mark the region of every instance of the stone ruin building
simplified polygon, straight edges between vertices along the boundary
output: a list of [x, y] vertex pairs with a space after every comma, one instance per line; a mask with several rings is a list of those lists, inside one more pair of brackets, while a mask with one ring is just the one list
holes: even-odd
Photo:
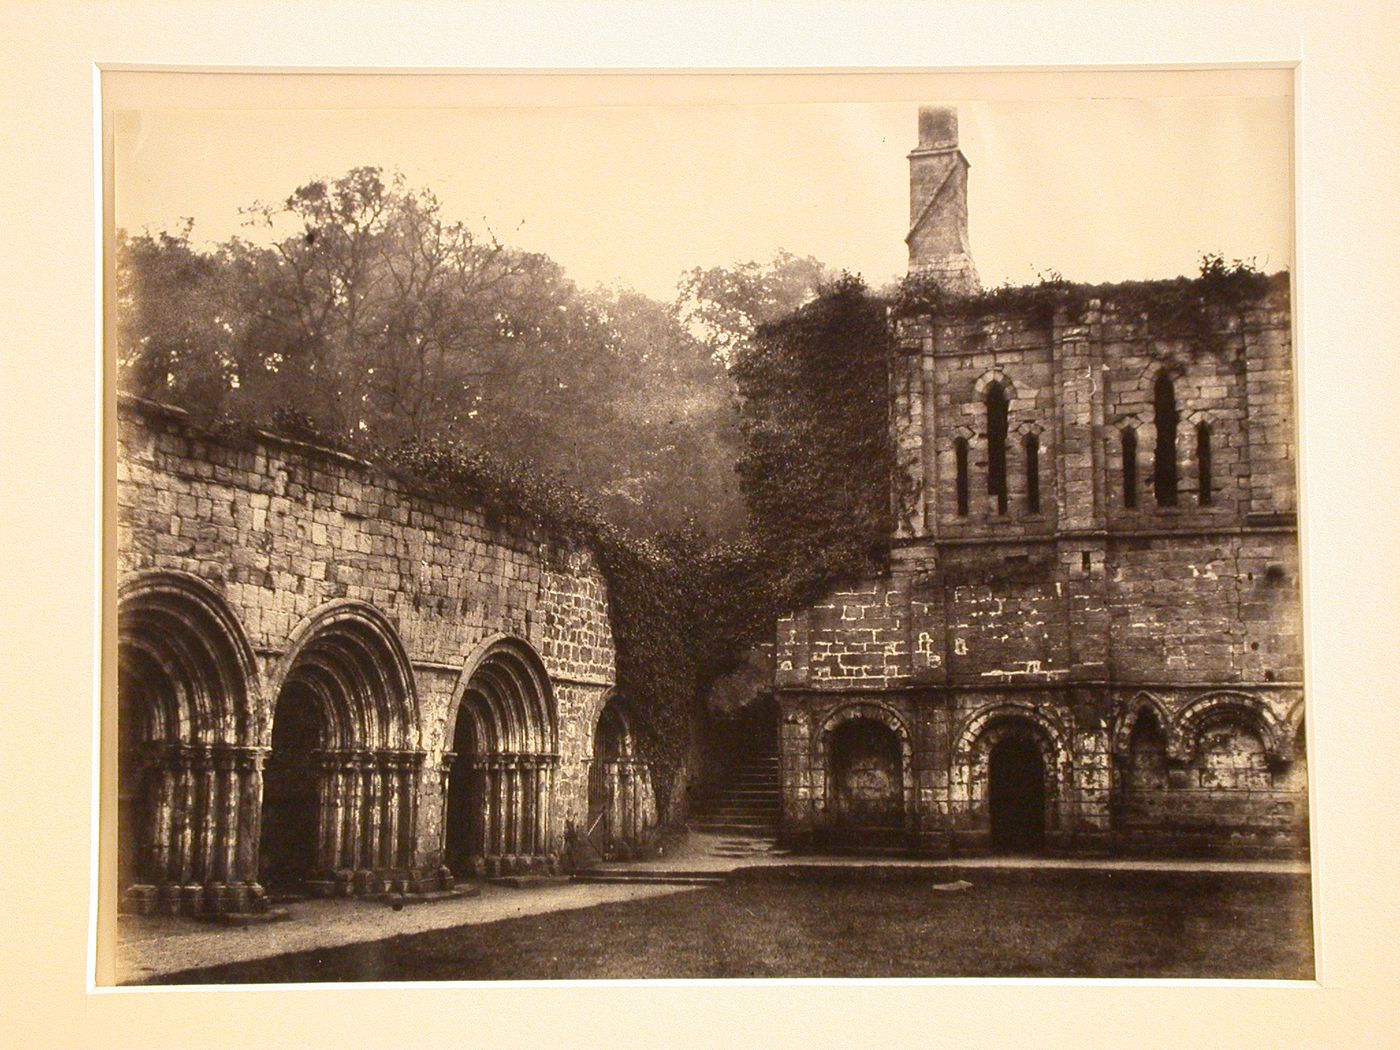
[[657, 821], [655, 796], [633, 736], [634, 715], [614, 687], [614, 651], [605, 584], [590, 551], [494, 523], [468, 505], [429, 498], [351, 456], [269, 434], [231, 438], [194, 427], [180, 410], [126, 398], [119, 407], [117, 462], [118, 668], [118, 880], [121, 908], [146, 913], [224, 914], [264, 911], [269, 888], [327, 895], [440, 892], [458, 875], [557, 874], [567, 833], [587, 835], [600, 851], [637, 842]]
[[[772, 684], [783, 840], [791, 846], [910, 847], [933, 854], [992, 849], [1297, 855], [1307, 848], [1307, 811], [1290, 315], [1285, 291], [1278, 287], [1237, 309], [1213, 311], [1203, 339], [1156, 329], [1150, 315], [1105, 293], [1080, 314], [1038, 319], [1010, 309], [974, 319], [929, 315], [900, 319], [891, 385], [897, 453], [917, 498], [895, 537], [887, 575], [843, 584], [777, 623]], [[963, 294], [977, 289], [967, 236], [967, 162], [959, 149], [955, 111], [925, 108], [911, 164], [910, 267]]]
[[[1210, 340], [1182, 339], [1105, 295], [1080, 316], [911, 317], [900, 320], [891, 412], [901, 461], [919, 498], [895, 537], [888, 574], [847, 584], [777, 622], [771, 676], [727, 740], [729, 778], [695, 815], [700, 826], [773, 833], [796, 848], [894, 848], [936, 853], [1000, 849], [1288, 854], [1305, 851], [1307, 822], [1290, 316], [1279, 292], [1214, 317]], [[606, 584], [590, 550], [493, 522], [468, 504], [426, 496], [357, 458], [271, 434], [222, 436], [193, 425], [181, 411], [129, 398], [119, 403], [117, 439], [118, 703], [118, 885], [121, 908], [147, 913], [215, 914], [265, 911], [268, 888], [332, 895], [441, 892], [459, 874], [557, 873], [567, 837], [626, 847], [658, 824], [657, 800], [634, 737], [635, 714], [616, 690]], [[979, 289], [967, 235], [967, 171], [952, 110], [924, 109], [911, 165], [910, 265], [958, 294]]]

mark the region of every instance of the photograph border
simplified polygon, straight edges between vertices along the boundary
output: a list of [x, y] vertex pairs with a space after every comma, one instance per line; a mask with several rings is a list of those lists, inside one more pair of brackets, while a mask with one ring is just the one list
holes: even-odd
[[[1162, 993], [1181, 982], [1141, 981], [1156, 988], [1129, 1004], [1099, 995], [1091, 1008], [1083, 997], [1094, 990], [1071, 986], [1050, 990], [1039, 987], [1025, 1000], [1044, 1011], [1035, 1017], [1016, 1012], [998, 1013], [1010, 999], [979, 982], [958, 992], [959, 1025], [977, 1028], [985, 1040], [1008, 1036], [1014, 1023], [1063, 1024], [1091, 1009], [1095, 1020], [1080, 1035], [1110, 1046], [1113, 1038], [1131, 1034], [1144, 1041], [1143, 1022], [1176, 1021], [1179, 1034], [1207, 1031], [1224, 1043], [1231, 1012], [1247, 1005], [1244, 1021], [1259, 1039], [1286, 1035], [1333, 1043], [1355, 1043], [1366, 1032], [1384, 1032], [1395, 1010], [1387, 993], [1389, 972], [1384, 962], [1364, 954], [1368, 933], [1380, 945], [1394, 925], [1393, 901], [1384, 897], [1385, 871], [1393, 868], [1395, 836], [1384, 805], [1393, 776], [1387, 766], [1351, 761], [1357, 756], [1381, 757], [1380, 744], [1394, 738], [1394, 728], [1378, 722], [1376, 713], [1360, 706], [1363, 701], [1383, 711], [1395, 687], [1382, 679], [1367, 659], [1393, 636], [1395, 599], [1374, 593], [1376, 579], [1358, 579], [1336, 500], [1347, 488], [1345, 473], [1335, 473], [1355, 436], [1393, 448], [1394, 422], [1365, 419], [1348, 428], [1348, 385], [1369, 374], [1375, 396], [1392, 395], [1395, 364], [1381, 356], [1395, 308], [1382, 306], [1381, 297], [1394, 280], [1394, 260], [1358, 275], [1354, 263], [1386, 262], [1376, 249], [1380, 233], [1392, 231], [1395, 222], [1382, 214], [1371, 228], [1357, 222], [1338, 230], [1337, 217], [1361, 218], [1359, 207], [1324, 194], [1336, 177], [1328, 165], [1353, 163], [1351, 186], [1362, 183], [1362, 200], [1389, 201], [1389, 188], [1378, 181], [1394, 170], [1395, 147], [1370, 128], [1394, 127], [1395, 97], [1378, 66], [1356, 60], [1393, 41], [1383, 30], [1394, 30], [1379, 9], [1348, 12], [1351, 18], [1328, 19], [1307, 6], [1283, 17], [1269, 4], [1240, 5], [1231, 14], [1238, 22], [1223, 44], [1218, 22], [1181, 20], [1175, 33], [1151, 36], [1173, 12], [1180, 18], [1185, 9], [1136, 9], [1111, 31], [1084, 32], [1093, 15], [1092, 8], [1078, 9], [1049, 33], [1037, 17], [1029, 17], [1008, 42], [988, 20], [1006, 7], [970, 19], [980, 24], [982, 34], [972, 43], [955, 32], [944, 50], [960, 64], [999, 68], [1017, 44], [1033, 63], [1082, 64], [1086, 49], [1114, 56], [1120, 69], [1125, 57], [1157, 62], [1175, 46], [1178, 54], [1199, 56], [1188, 67], [1210, 64], [1224, 52], [1263, 50], [1270, 63], [1301, 61], [1295, 104], [1301, 133], [1295, 197], [1299, 230], [1295, 249], [1297, 300], [1293, 321], [1298, 338], [1298, 402], [1319, 427], [1301, 440], [1298, 467], [1306, 481], [1300, 538], [1304, 553], [1304, 602], [1309, 618], [1307, 692], [1314, 713], [1322, 702], [1351, 698], [1334, 712], [1323, 708], [1317, 719], [1318, 733], [1309, 732], [1310, 770], [1317, 770], [1310, 785], [1314, 806], [1314, 877], [1319, 889], [1318, 906], [1328, 917], [1326, 933], [1318, 939], [1319, 981], [1305, 990], [1290, 986], [1280, 999], [1235, 988], [1191, 998], [1194, 1006], [1206, 1006], [1209, 1028], [1203, 1029], [1197, 1013], [1181, 1016], [1182, 1000]], [[68, 626], [72, 652], [92, 651], [97, 635], [93, 621], [71, 613], [95, 606], [93, 580], [82, 571], [95, 546], [95, 535], [84, 550], [83, 536], [89, 524], [73, 536], [72, 522], [95, 522], [96, 500], [82, 485], [101, 476], [90, 423], [83, 427], [84, 406], [98, 407], [95, 388], [88, 399], [73, 394], [92, 382], [91, 341], [80, 334], [100, 335], [100, 303], [95, 310], [88, 279], [95, 267], [80, 264], [93, 256], [91, 239], [82, 235], [84, 215], [91, 216], [93, 184], [70, 133], [92, 119], [93, 94], [75, 89], [75, 69], [96, 75], [99, 63], [121, 56], [125, 65], [178, 57], [192, 65], [217, 66], [219, 58], [240, 47], [230, 32], [219, 46], [204, 45], [198, 20], [188, 11], [159, 28], [130, 4], [102, 12], [84, 5], [51, 5], [27, 14], [26, 30], [62, 35], [76, 20], [78, 31], [21, 61], [6, 79], [31, 75], [49, 91], [38, 119], [24, 125], [24, 142], [35, 147], [32, 167], [62, 157], [66, 162], [50, 203], [68, 209], [61, 220], [46, 229], [34, 221], [49, 211], [39, 207], [21, 217], [19, 243], [48, 245], [51, 254], [67, 256], [69, 273], [49, 287], [47, 301], [59, 322], [49, 334], [59, 348], [55, 366], [45, 375], [31, 377], [22, 391], [7, 398], [7, 426], [14, 428], [12, 447], [54, 488], [71, 513], [47, 540], [28, 528], [39, 562], [59, 566], [46, 581], [61, 591], [62, 598], [51, 597], [23, 577], [14, 594], [31, 594], [30, 602]], [[419, 991], [418, 1008], [447, 1019], [459, 1005], [438, 985], [394, 985], [391, 997], [366, 989], [321, 986], [333, 1000], [317, 996], [288, 1013], [286, 996], [267, 1000], [243, 987], [218, 996], [182, 992], [167, 1011], [147, 1008], [164, 997], [103, 997], [74, 1001], [74, 925], [86, 930], [86, 919], [75, 924], [71, 889], [79, 883], [70, 867], [36, 888], [35, 911], [41, 900], [58, 919], [41, 926], [26, 912], [18, 934], [33, 944], [38, 961], [25, 964], [25, 979], [13, 985], [16, 997], [27, 997], [36, 977], [47, 979], [52, 997], [34, 999], [30, 1010], [49, 1025], [49, 1034], [73, 1035], [80, 1023], [96, 1045], [110, 1042], [129, 1043], [134, 1031], [144, 1031], [153, 1041], [161, 1023], [188, 1023], [197, 1008], [214, 1031], [246, 1042], [249, 1032], [239, 1024], [251, 1022], [288, 1038], [319, 1042], [358, 1031], [366, 1039], [392, 1038], [384, 1023], [400, 993]], [[790, 994], [775, 995], [784, 1009], [800, 1012], [771, 1039], [776, 1045], [802, 1035], [819, 1043], [839, 1001], [847, 1009], [858, 1000], [862, 1029], [871, 1040], [889, 1038], [912, 1019], [907, 1014], [910, 1001], [935, 1012], [934, 999], [950, 1006], [942, 988], [910, 991], [907, 981], [893, 981], [887, 986], [858, 985], [859, 1000], [851, 999], [852, 989], [800, 989], [795, 981]], [[585, 1016], [598, 1023], [616, 1011], [647, 1003], [631, 1029], [639, 1039], [674, 1044], [679, 1030], [668, 1026], [666, 1010], [680, 1002], [668, 995], [677, 982], [646, 982], [649, 988], [626, 990], [646, 994], [609, 996], [606, 1009], [579, 997], [587, 991], [544, 981], [545, 988], [532, 984], [531, 996], [546, 993], [559, 1007], [559, 1024]], [[81, 666], [46, 673], [32, 653], [24, 655], [11, 673], [31, 675], [25, 698], [41, 697], [60, 725], [41, 724], [5, 770], [13, 791], [24, 775], [38, 771], [37, 756], [60, 728], [72, 735], [73, 685], [91, 674]], [[41, 840], [56, 847], [52, 855], [62, 863], [88, 847], [73, 840], [76, 829], [97, 830], [91, 821], [73, 819], [89, 808], [94, 796], [73, 785], [72, 769], [35, 780], [49, 788], [33, 819]], [[931, 42], [930, 29], [911, 29], [902, 51], [869, 47], [869, 29], [841, 35], [839, 25], [822, 26], [830, 35], [815, 42], [796, 32], [789, 41], [804, 68], [851, 64], [830, 59], [842, 52], [877, 58], [873, 65], [900, 66], [919, 43]], [[735, 987], [728, 982], [705, 982], [707, 988], [685, 988], [685, 1008], [705, 1020], [715, 1042], [725, 1019], [738, 1019], [754, 1011], [758, 989]], [[311, 35], [308, 56], [327, 66], [361, 65], [369, 43], [349, 36], [352, 28], [397, 58], [406, 51], [403, 33], [380, 39], [359, 25]], [[527, 1031], [543, 1031], [538, 1018], [523, 1014], [509, 986], [476, 987], [472, 995], [491, 1012], [493, 1023], [504, 1020], [503, 1040], [527, 1041]], [[738, 53], [724, 65], [745, 66], [754, 56], [753, 44], [725, 47], [708, 32], [666, 55], [678, 66], [693, 64], [695, 43], [709, 44], [717, 54]], [[68, 427], [72, 439], [66, 448], [44, 448], [32, 433], [36, 404], [44, 406], [54, 428]], [[1380, 502], [1377, 535], [1350, 539], [1375, 555], [1395, 553], [1395, 536], [1385, 529], [1391, 504]], [[11, 199], [38, 201], [39, 171], [9, 174]], [[595, 36], [583, 33], [575, 40], [575, 55], [587, 55], [590, 43], [605, 56], [617, 54]], [[18, 336], [26, 337], [26, 347], [51, 341], [32, 338], [42, 332], [21, 310]], [[1345, 317], [1351, 295], [1365, 293], [1366, 317]], [[1340, 816], [1371, 830], [1358, 842], [1345, 836]], [[264, 5], [257, 13], [264, 28], [289, 21]], [[1348, 612], [1359, 604], [1381, 614], [1359, 625]], [[51, 759], [71, 759], [76, 753], [69, 739], [50, 753]], [[538, 57], [561, 65], [558, 37]], [[500, 54], [520, 45], [503, 31], [494, 41]], [[1384, 905], [1378, 915], [1357, 914], [1372, 896]], [[429, 32], [427, 58], [442, 57], [442, 44]], [[290, 46], [283, 43], [261, 49], [275, 62]], [[59, 505], [40, 495], [29, 514]], [[40, 278], [54, 275], [53, 265], [41, 252]], [[68, 561], [41, 556], [58, 542]], [[1319, 653], [1312, 640], [1325, 630], [1329, 649]], [[344, 993], [362, 991], [364, 1002], [353, 1008]], [[18, 498], [43, 492], [31, 486], [16, 485]], [[452, 21], [452, 13], [437, 9], [438, 26]], [[565, 18], [551, 32], [566, 34], [571, 24]], [[595, 66], [599, 59], [575, 58], [573, 64]], [[232, 26], [217, 18], [213, 27], [227, 32]], [[59, 647], [51, 641], [41, 651], [51, 653]], [[58, 144], [46, 143], [45, 134], [55, 134]], [[454, 1031], [440, 1026], [431, 1030], [448, 1035]], [[1093, 982], [1096, 987], [1130, 982]], [[1349, 360], [1334, 357], [1343, 351], [1353, 355]], [[1339, 266], [1350, 254], [1353, 267]], [[1326, 792], [1318, 793], [1318, 780], [1326, 783]], [[340, 62], [326, 62], [331, 55], [343, 56]], [[1033, 985], [1077, 983], [1036, 981]], [[17, 96], [32, 103], [33, 94]], [[16, 857], [6, 856], [18, 871]], [[25, 397], [25, 408], [13, 403]]]

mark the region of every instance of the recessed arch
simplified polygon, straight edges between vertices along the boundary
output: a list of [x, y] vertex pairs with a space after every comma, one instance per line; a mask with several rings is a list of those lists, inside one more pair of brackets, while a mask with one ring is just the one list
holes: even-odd
[[559, 754], [558, 714], [552, 684], [542, 659], [524, 639], [496, 633], [478, 643], [464, 661], [448, 710], [445, 734], [447, 808], [441, 849], [448, 865], [461, 873], [489, 874], [558, 867], [553, 844], [553, 793]]
[[656, 822], [656, 807], [649, 769], [640, 752], [635, 729], [635, 713], [626, 699], [613, 688], [604, 695], [590, 738], [591, 750], [589, 765], [587, 827], [583, 830], [590, 843], [606, 856], [625, 855], [633, 848], [642, 844], [649, 830]]
[[[965, 807], [971, 832], [992, 848], [1037, 849], [1061, 833], [1061, 808], [1068, 803], [1071, 772], [1068, 734], [1061, 722], [1042, 707], [1020, 699], [999, 702], [970, 714], [953, 738], [951, 799]], [[1009, 816], [1023, 826], [1020, 833], [1007, 836], [998, 824]]]
[[977, 380], [974, 385], [974, 393], [979, 401], [984, 401], [988, 392], [993, 385], [999, 385], [1009, 401], [1014, 401], [1020, 396], [1012, 379], [1003, 369], [994, 367], [984, 372]]
[[152, 570], [127, 578], [118, 586], [118, 870], [119, 904], [125, 910], [191, 913], [262, 910], [255, 860], [260, 725], [258, 677], [253, 651], [238, 619], [216, 587], [190, 573]]
[[[837, 706], [820, 721], [813, 736], [813, 767], [821, 772], [821, 805], [831, 832], [860, 839], [893, 834], [902, 841], [917, 824], [912, 738], [902, 717], [890, 707], [874, 701], [860, 700]], [[880, 781], [873, 792], [853, 783], [853, 778], [869, 782]], [[863, 794], [868, 813], [862, 813], [854, 797]]]
[[1190, 702], [1178, 715], [1173, 742], [1176, 746], [1174, 757], [1187, 760], [1197, 752], [1204, 732], [1224, 722], [1232, 722], [1259, 734], [1265, 752], [1272, 760], [1283, 757], [1280, 747], [1284, 734], [1266, 703], [1250, 694], [1230, 691], [1220, 691], [1203, 695]]
[[118, 587], [118, 643], [119, 677], [122, 657], [136, 658], [138, 652], [149, 670], [162, 669], [180, 690], [160, 698], [160, 727], [165, 739], [191, 743], [252, 743], [259, 735], [258, 675], [253, 650], [242, 627], [222, 595], [203, 579], [184, 572], [159, 571], [136, 574]]
[[321, 605], [298, 624], [290, 636], [287, 647], [270, 674], [269, 689], [275, 707], [290, 680], [301, 675], [335, 707], [335, 734], [325, 746], [415, 749], [421, 745], [421, 726], [414, 671], [396, 628], [380, 610], [366, 602], [346, 598]]
[[974, 753], [983, 737], [994, 724], [1010, 719], [1021, 719], [1033, 726], [1043, 737], [1047, 745], [1060, 755], [1067, 755], [1069, 750], [1067, 744], [1068, 734], [1060, 722], [1042, 707], [1023, 701], [1006, 701], [977, 711], [968, 717], [954, 737], [954, 755], [965, 758]]
[[417, 850], [417, 780], [423, 757], [415, 676], [398, 632], [383, 612], [363, 601], [339, 600], [318, 607], [297, 626], [271, 676], [276, 692], [266, 741], [269, 751], [264, 780], [260, 859], [261, 877], [274, 883], [326, 895], [348, 892], [371, 893], [408, 885]]
[[1129, 753], [1131, 737], [1139, 719], [1149, 711], [1155, 719], [1169, 750], [1174, 752], [1180, 749], [1173, 746], [1175, 731], [1175, 722], [1166, 706], [1160, 698], [1146, 691], [1140, 691], [1127, 701], [1119, 714], [1113, 736], [1113, 753], [1118, 756], [1125, 756]]

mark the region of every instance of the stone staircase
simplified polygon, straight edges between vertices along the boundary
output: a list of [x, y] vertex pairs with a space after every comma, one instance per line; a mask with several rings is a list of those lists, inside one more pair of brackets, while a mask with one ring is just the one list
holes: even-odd
[[780, 818], [780, 765], [776, 749], [755, 749], [741, 757], [726, 780], [714, 793], [696, 804], [687, 823], [695, 831], [769, 841], [775, 841]]

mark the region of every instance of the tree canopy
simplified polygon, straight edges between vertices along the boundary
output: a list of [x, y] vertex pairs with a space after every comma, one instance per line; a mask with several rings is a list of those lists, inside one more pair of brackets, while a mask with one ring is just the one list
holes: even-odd
[[738, 532], [744, 520], [732, 466], [738, 448], [737, 407], [722, 361], [682, 323], [677, 304], [660, 303], [630, 291], [581, 291], [548, 256], [509, 248], [491, 234], [445, 218], [435, 197], [375, 168], [356, 168], [339, 179], [308, 182], [278, 204], [257, 203], [246, 211], [259, 242], [238, 237], [203, 251], [192, 243], [190, 223], [171, 233], [119, 235], [117, 247], [118, 376], [122, 390], [182, 405], [202, 418], [229, 417], [318, 435], [334, 442], [371, 442], [387, 447], [441, 440], [465, 442], [536, 465], [595, 497], [614, 520], [641, 531], [675, 528], [690, 519], [718, 535]]

